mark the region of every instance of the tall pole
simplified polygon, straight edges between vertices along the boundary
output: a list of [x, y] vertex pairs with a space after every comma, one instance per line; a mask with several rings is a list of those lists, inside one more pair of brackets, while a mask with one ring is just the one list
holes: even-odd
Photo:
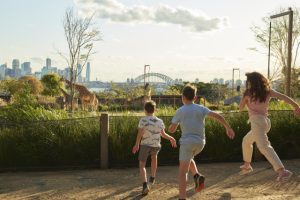
[[291, 94], [291, 70], [292, 52], [292, 40], [293, 22], [293, 12], [291, 8], [289, 8], [289, 10], [285, 12], [274, 15], [273, 14], [270, 18], [272, 19], [284, 16], [289, 15], [289, 22], [288, 39], [288, 50], [287, 67], [286, 72], [285, 89], [285, 94], [288, 96], [292, 95]]
[[268, 50], [269, 48], [268, 53], [268, 79], [270, 79], [270, 57], [271, 43], [271, 22], [270, 20], [269, 31], [269, 45]]
[[287, 75], [286, 82], [287, 80], [286, 87], [286, 92], [287, 96], [291, 96], [291, 71], [292, 53], [292, 40], [293, 22], [293, 12], [291, 8], [289, 8], [289, 23], [288, 40], [288, 51], [287, 68]]

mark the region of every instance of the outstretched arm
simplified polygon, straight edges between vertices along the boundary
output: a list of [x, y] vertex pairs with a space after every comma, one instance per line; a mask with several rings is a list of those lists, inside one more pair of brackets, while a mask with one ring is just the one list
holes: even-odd
[[246, 105], [248, 101], [248, 97], [247, 96], [243, 96], [242, 100], [241, 101], [239, 106], [239, 110], [241, 111], [245, 108], [245, 104]]
[[176, 148], [177, 147], [176, 142], [176, 140], [171, 136], [166, 133], [165, 130], [162, 130], [161, 132], [161, 136], [166, 139], [170, 141], [172, 146], [172, 147]]
[[144, 129], [143, 128], [139, 128], [138, 131], [137, 137], [136, 138], [136, 142], [132, 150], [132, 154], [133, 152], [135, 154], [139, 149], [140, 142], [144, 133]]
[[216, 120], [220, 123], [225, 127], [227, 136], [231, 139], [233, 139], [235, 135], [234, 131], [232, 129], [225, 119], [224, 118], [224, 117], [217, 113], [213, 112], [209, 112], [208, 115], [209, 118], [212, 118]]
[[295, 115], [300, 115], [300, 109], [298, 104], [294, 100], [287, 96], [283, 94], [273, 90], [271, 90], [270, 93], [271, 97], [274, 97], [284, 101], [289, 104], [293, 106], [294, 107], [294, 111]]

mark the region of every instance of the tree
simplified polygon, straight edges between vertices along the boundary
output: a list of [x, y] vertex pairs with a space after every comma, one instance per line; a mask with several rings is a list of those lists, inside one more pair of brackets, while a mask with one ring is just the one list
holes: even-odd
[[[289, 20], [289, 16], [284, 16], [272, 20], [271, 51], [271, 56], [273, 61], [274, 70], [273, 68], [272, 73], [270, 76], [271, 81], [281, 78], [285, 80], [286, 76], [287, 63], [288, 51], [288, 38]], [[292, 71], [291, 75], [292, 79], [292, 86], [298, 81], [296, 66], [299, 47], [300, 45], [300, 19], [299, 10], [296, 8], [294, 8], [293, 25], [292, 51], [293, 58], [292, 59]], [[269, 47], [269, 28], [270, 18], [265, 16], [262, 20], [264, 25], [262, 27], [254, 25], [251, 29], [255, 35], [256, 41], [267, 51]], [[285, 12], [285, 10], [281, 8], [277, 13]], [[292, 87], [292, 91], [292, 93], [296, 89]], [[255, 47], [254, 50], [258, 50]]]
[[181, 95], [181, 92], [184, 86], [185, 85], [181, 85], [178, 84], [169, 86], [168, 87], [163, 93], [163, 95]]
[[40, 80], [39, 81], [36, 77], [32, 76], [24, 76], [20, 78], [19, 79], [20, 83], [28, 84], [30, 87], [30, 93], [34, 95], [36, 95], [40, 94], [43, 90], [43, 86]]
[[17, 92], [21, 90], [22, 86], [22, 85], [18, 80], [9, 78], [10, 79], [1, 80], [0, 83], [0, 90], [7, 92], [8, 92], [12, 95], [16, 94]]
[[46, 74], [48, 75], [44, 75], [41, 80], [44, 87], [43, 93], [44, 95], [55, 96], [60, 94], [60, 89], [62, 86], [62, 82], [61, 84], [60, 78], [58, 74]]
[[[94, 27], [92, 22], [93, 16], [83, 18], [79, 17], [78, 13], [71, 8], [66, 10], [63, 22], [63, 26], [66, 40], [68, 45], [68, 55], [58, 52], [66, 61], [69, 67], [70, 75], [69, 80], [73, 86], [70, 87], [71, 97], [71, 102], [73, 102], [74, 94], [75, 93], [74, 84], [76, 83], [78, 75], [79, 75], [85, 66], [91, 54], [93, 54], [94, 42], [101, 40], [99, 28]], [[71, 110], [73, 110], [73, 106], [71, 106]]]

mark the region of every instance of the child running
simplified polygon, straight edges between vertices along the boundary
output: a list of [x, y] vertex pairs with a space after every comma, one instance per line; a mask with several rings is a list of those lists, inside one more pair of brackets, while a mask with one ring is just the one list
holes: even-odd
[[258, 72], [246, 73], [247, 78], [246, 83], [246, 90], [242, 99], [240, 103], [240, 110], [243, 110], [245, 106], [248, 106], [249, 120], [251, 124], [251, 129], [249, 133], [243, 138], [242, 146], [243, 152], [243, 156], [244, 164], [240, 167], [241, 169], [240, 175], [244, 175], [254, 171], [250, 165], [252, 156], [253, 148], [253, 143], [255, 142], [259, 150], [266, 158], [270, 162], [274, 169], [278, 174], [277, 181], [287, 181], [291, 177], [293, 173], [288, 170], [286, 170], [284, 166], [275, 151], [271, 145], [267, 135], [271, 127], [271, 123], [268, 117], [267, 109], [269, 102], [272, 97], [277, 98], [286, 102], [294, 107], [294, 115], [300, 115], [300, 109], [298, 104], [290, 98], [282, 94], [271, 89], [268, 79]]
[[235, 134], [230, 126], [222, 116], [216, 113], [211, 111], [207, 108], [203, 106], [195, 104], [197, 88], [189, 84], [184, 87], [182, 94], [182, 101], [184, 105], [177, 110], [175, 115], [172, 120], [172, 123], [169, 128], [169, 132], [174, 133], [180, 123], [182, 134], [180, 139], [179, 162], [179, 199], [186, 199], [187, 174], [189, 170], [190, 170], [194, 178], [195, 186], [195, 191], [197, 192], [201, 191], [204, 187], [204, 182], [205, 178], [198, 170], [194, 160], [194, 157], [202, 151], [204, 147], [206, 142], [205, 135], [205, 117], [207, 116], [216, 120], [223, 125], [226, 129], [226, 133], [230, 139], [233, 139]]
[[[171, 143], [172, 147], [176, 148], [176, 140], [171, 136], [164, 132], [165, 127], [163, 121], [155, 116], [156, 105], [155, 102], [150, 100], [145, 103], [144, 107], [144, 111], [146, 116], [140, 119], [138, 127], [138, 132], [135, 145], [132, 150], [134, 154], [139, 150], [139, 162], [140, 176], [143, 182], [142, 189], [142, 194], [144, 195], [148, 194], [150, 188], [149, 186], [154, 184], [155, 180], [156, 173], [157, 167], [157, 155], [161, 148], [161, 136], [166, 139], [168, 139]], [[145, 168], [147, 159], [150, 154], [151, 158], [151, 175], [149, 178], [149, 185], [147, 179], [147, 173]]]

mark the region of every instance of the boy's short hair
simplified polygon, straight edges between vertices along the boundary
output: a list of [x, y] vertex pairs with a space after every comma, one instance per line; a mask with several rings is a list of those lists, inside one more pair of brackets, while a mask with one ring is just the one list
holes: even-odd
[[187, 84], [183, 89], [182, 94], [186, 99], [191, 101], [194, 100], [194, 96], [195, 97], [197, 92], [197, 88], [194, 86], [190, 84]]
[[144, 105], [144, 109], [145, 109], [147, 113], [151, 114], [154, 113], [156, 107], [156, 103], [152, 100], [148, 101], [146, 101]]

